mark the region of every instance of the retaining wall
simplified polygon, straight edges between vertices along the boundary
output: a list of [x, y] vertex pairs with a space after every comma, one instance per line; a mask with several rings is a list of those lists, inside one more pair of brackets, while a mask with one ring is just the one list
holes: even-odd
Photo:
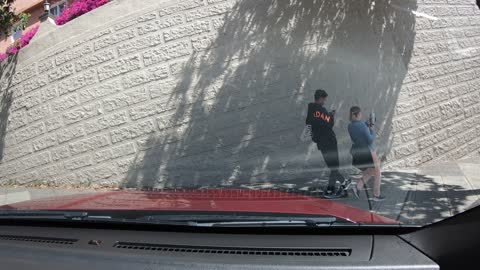
[[374, 108], [377, 115], [377, 146], [384, 158], [385, 168], [403, 168], [479, 154], [480, 145], [480, 13], [473, 0], [341, 1], [226, 0], [141, 1], [116, 0], [61, 27], [43, 27], [32, 43], [8, 63], [1, 64], [0, 182], [4, 184], [25, 184], [125, 186], [159, 187], [168, 186], [236, 184], [266, 181], [293, 181], [319, 177], [325, 173], [325, 165], [315, 145], [301, 140], [307, 104], [312, 101], [315, 88], [323, 88], [329, 93], [328, 108], [337, 108], [336, 132], [338, 136], [342, 167], [349, 168], [348, 108], [359, 104], [367, 113]]

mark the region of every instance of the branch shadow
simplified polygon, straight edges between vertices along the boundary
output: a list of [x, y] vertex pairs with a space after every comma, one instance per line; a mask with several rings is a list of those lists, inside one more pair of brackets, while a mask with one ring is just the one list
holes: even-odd
[[9, 119], [10, 110], [13, 100], [13, 93], [11, 89], [12, 82], [16, 69], [18, 58], [16, 53], [15, 55], [11, 56], [2, 62], [0, 62], [0, 93], [1, 97], [0, 102], [0, 162], [2, 162], [4, 157], [5, 141], [7, 133], [8, 117]]
[[[369, 202], [367, 199], [373, 196], [371, 182], [365, 191], [361, 192], [359, 199], [355, 198], [350, 190], [348, 197], [337, 199], [335, 201], [378, 214], [382, 216], [396, 220], [406, 225], [422, 225], [431, 224], [444, 219], [455, 215], [480, 204], [480, 189], [474, 189], [466, 187], [465, 183], [462, 185], [443, 183], [441, 177], [430, 176], [414, 172], [388, 171], [382, 174], [382, 193], [386, 196], [386, 200], [382, 202]], [[307, 179], [292, 179], [289, 181], [281, 181], [273, 183], [251, 184], [236, 186], [234, 188], [239, 188], [255, 190], [275, 190], [304, 195], [311, 197], [318, 197], [322, 198], [322, 195], [314, 189], [315, 185], [315, 180]], [[353, 178], [360, 178], [360, 175], [352, 175]]]
[[328, 0], [324, 1], [280, 0], [261, 1], [246, 0], [236, 2], [229, 13], [212, 21], [216, 32], [208, 36], [192, 38], [193, 54], [184, 62], [172, 65], [172, 72], [176, 77], [162, 85], [175, 84], [174, 90], [168, 88], [164, 103], [168, 110], [158, 115], [159, 131], [142, 141], [141, 148], [121, 185], [125, 187], [149, 188], [207, 186], [236, 186], [315, 179], [321, 183], [328, 172], [321, 155], [313, 144], [301, 141], [307, 104], [312, 100], [314, 89], [323, 88], [329, 93], [329, 106], [337, 109], [336, 131], [339, 143], [341, 162], [346, 169], [350, 168], [350, 140], [346, 130], [349, 106], [355, 105], [376, 110], [380, 132], [378, 140], [383, 152], [389, 151], [393, 111], [412, 55], [415, 19], [410, 11], [416, 9], [416, 1], [377, 1], [369, 0], [347, 1]]
[[[377, 203], [372, 203], [371, 210], [378, 214], [400, 221], [403, 224], [430, 224], [447, 218], [464, 211], [470, 207], [472, 207], [480, 194], [480, 190], [466, 188], [465, 185], [455, 184], [447, 184], [443, 182], [442, 177], [430, 176], [419, 173], [397, 172], [384, 172], [382, 175], [382, 191], [386, 196], [387, 199], [383, 202]], [[372, 197], [371, 190], [367, 190], [368, 195]]]

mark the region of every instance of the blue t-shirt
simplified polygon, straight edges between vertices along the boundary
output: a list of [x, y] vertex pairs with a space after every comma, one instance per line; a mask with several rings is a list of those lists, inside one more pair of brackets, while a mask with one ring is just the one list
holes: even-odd
[[366, 122], [357, 121], [353, 121], [349, 124], [348, 129], [353, 144], [352, 148], [355, 149], [360, 149], [368, 147], [370, 150], [374, 150], [374, 146], [373, 145], [375, 137], [375, 134], [373, 130], [369, 128]]

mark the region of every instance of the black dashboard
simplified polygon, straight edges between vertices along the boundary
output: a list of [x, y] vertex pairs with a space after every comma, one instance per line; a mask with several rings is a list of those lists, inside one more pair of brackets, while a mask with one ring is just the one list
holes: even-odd
[[284, 269], [439, 269], [438, 265], [426, 256], [397, 236], [385, 235], [288, 235], [242, 234], [146, 231], [39, 227], [19, 226], [1, 226], [0, 231], [0, 258], [2, 262], [2, 269], [117, 269]]
[[246, 230], [236, 228], [210, 229], [146, 226], [131, 226], [127, 224], [91, 224], [56, 222], [40, 222], [35, 220], [11, 221], [1, 220], [0, 225], [0, 251], [1, 269], [66, 269], [70, 270], [87, 269], [238, 269], [373, 269], [478, 269], [477, 259], [480, 249], [480, 206], [432, 225], [421, 228], [400, 228], [390, 230], [379, 228], [362, 229], [363, 227], [336, 230], [327, 228], [275, 230], [250, 228]]

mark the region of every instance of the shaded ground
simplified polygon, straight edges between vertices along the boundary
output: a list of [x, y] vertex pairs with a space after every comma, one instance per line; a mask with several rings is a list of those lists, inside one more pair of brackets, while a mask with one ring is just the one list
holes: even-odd
[[[387, 198], [382, 202], [369, 202], [367, 198], [371, 195], [371, 188], [362, 193], [360, 199], [355, 199], [350, 191], [349, 197], [335, 200], [340, 202], [397, 220], [404, 224], [413, 224], [420, 225], [429, 224], [452, 216], [473, 207], [480, 205], [480, 158], [466, 159], [455, 162], [440, 164], [408, 171], [383, 172], [382, 192]], [[264, 182], [260, 184], [241, 184], [237, 186], [202, 186], [197, 188], [219, 188], [278, 189], [289, 192], [299, 193], [316, 197], [320, 193], [309, 191], [326, 184], [327, 180], [315, 179], [310, 180], [292, 179], [278, 182]], [[52, 189], [12, 188], [2, 188], [0, 192], [0, 205], [7, 204], [41, 198], [91, 192], [104, 192], [102, 190]]]
[[[398, 220], [404, 224], [429, 224], [455, 215], [480, 204], [480, 157], [472, 159], [464, 159], [457, 162], [445, 163], [423, 167], [414, 170], [388, 171], [383, 173], [382, 182], [382, 193], [386, 196], [386, 200], [382, 202], [369, 202], [368, 198], [372, 196], [371, 187], [363, 192], [359, 200], [355, 199], [351, 193], [349, 198], [336, 200], [362, 209], [369, 210], [377, 214]], [[259, 185], [242, 186], [249, 188], [278, 188], [308, 194], [312, 194], [304, 191], [311, 187], [326, 184], [326, 180], [299, 181], [295, 180], [276, 183], [266, 183]]]

